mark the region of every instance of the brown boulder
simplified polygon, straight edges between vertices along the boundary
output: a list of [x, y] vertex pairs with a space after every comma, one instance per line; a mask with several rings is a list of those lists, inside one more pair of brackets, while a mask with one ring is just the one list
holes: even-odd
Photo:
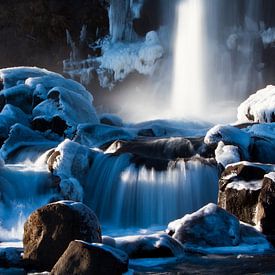
[[264, 178], [263, 183], [263, 184], [259, 197], [257, 208], [256, 217], [256, 223], [259, 228], [263, 233], [267, 235], [271, 235], [275, 236], [275, 218], [274, 220], [275, 214], [275, 172], [267, 174]]
[[42, 270], [51, 270], [54, 265], [66, 249], [72, 240], [79, 239], [89, 242], [101, 242], [101, 229], [97, 218], [93, 211], [83, 204], [70, 201], [62, 201], [55, 203], [49, 204], [38, 209], [31, 214], [24, 225], [24, 234], [23, 238], [24, 254], [23, 258], [28, 266]]
[[81, 241], [72, 241], [64, 253], [59, 259], [53, 268], [50, 274], [53, 275], [65, 275], [69, 274], [76, 275], [82, 274], [83, 275], [99, 274], [118, 275], [128, 271], [128, 256], [123, 252], [107, 245], [99, 244], [92, 244]]

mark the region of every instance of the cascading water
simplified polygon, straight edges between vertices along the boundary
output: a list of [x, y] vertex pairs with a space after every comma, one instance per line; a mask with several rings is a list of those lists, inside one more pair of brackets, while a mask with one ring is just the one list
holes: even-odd
[[[261, 28], [260, 20], [261, 0], [255, 0], [252, 1], [246, 0], [237, 1], [213, 0], [206, 1], [202, 0], [180, 0], [178, 4], [177, 12], [178, 10], [175, 39], [174, 68], [174, 79], [172, 93], [172, 102], [171, 111], [177, 116], [194, 116], [209, 119], [214, 116], [220, 115], [226, 111], [224, 107], [239, 104], [247, 95], [263, 85], [262, 72], [261, 73], [262, 63], [261, 57], [263, 46], [260, 32]], [[223, 106], [222, 112], [220, 112], [219, 105]]]
[[149, 169], [144, 166], [138, 167], [130, 162], [130, 155], [124, 154], [117, 156], [102, 153], [98, 155], [94, 162], [89, 175], [88, 184], [86, 194], [86, 203], [92, 207], [96, 212], [103, 224], [107, 224], [117, 227], [141, 227], [145, 228], [154, 225], [166, 225], [169, 221], [183, 216], [184, 214], [193, 212], [209, 202], [216, 202], [217, 196], [218, 176], [218, 172], [215, 166], [204, 164], [197, 160], [193, 160], [185, 162], [184, 160], [172, 161], [169, 164], [167, 170], [158, 171], [153, 168]]

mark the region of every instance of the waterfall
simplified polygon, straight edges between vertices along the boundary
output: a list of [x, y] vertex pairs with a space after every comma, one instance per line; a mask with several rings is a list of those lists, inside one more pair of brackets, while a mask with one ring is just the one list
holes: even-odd
[[187, 161], [181, 160], [170, 162], [167, 170], [159, 171], [142, 166], [138, 167], [131, 163], [129, 154], [124, 154], [117, 156], [102, 153], [97, 156], [90, 171], [86, 188], [86, 203], [95, 211], [103, 225], [108, 224], [115, 227], [140, 227], [144, 228], [155, 225], [165, 225], [170, 221], [182, 217], [184, 214], [193, 212], [209, 202], [216, 202], [218, 189], [218, 172], [215, 166], [204, 164], [197, 160]]
[[177, 15], [176, 34], [175, 49], [174, 72], [174, 79], [172, 93], [172, 108], [176, 116], [189, 115], [199, 115], [201, 111], [203, 99], [203, 73], [202, 50], [204, 46], [203, 43], [203, 34], [202, 25], [203, 21], [202, 6], [202, 2], [199, 0], [186, 0], [179, 3], [177, 9], [178, 14]]
[[[227, 111], [224, 107], [232, 105], [237, 105], [252, 92], [263, 86], [263, 79], [261, 69], [263, 67], [262, 58], [263, 44], [260, 33], [261, 29], [261, 0], [234, 0], [230, 1], [222, 0], [180, 0], [177, 7], [174, 62], [174, 75], [171, 105], [172, 112], [177, 116], [194, 116], [206, 119], [210, 116], [219, 115]], [[222, 112], [218, 107], [222, 106]]]

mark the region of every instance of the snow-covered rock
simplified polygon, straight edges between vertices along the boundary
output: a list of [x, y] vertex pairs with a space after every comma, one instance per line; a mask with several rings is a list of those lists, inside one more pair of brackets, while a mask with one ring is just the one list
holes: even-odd
[[72, 177], [77, 179], [81, 181], [81, 179], [85, 178], [87, 174], [89, 169], [92, 164], [95, 153], [87, 147], [79, 144], [68, 139], [66, 139], [58, 145], [54, 150], [49, 157], [47, 162], [48, 164], [49, 170], [63, 179], [68, 179]]
[[66, 249], [70, 242], [77, 239], [83, 240], [89, 242], [101, 243], [101, 230], [99, 222], [93, 211], [82, 203], [70, 201], [60, 201], [60, 202], [49, 204], [38, 209], [30, 215], [24, 225], [24, 238], [23, 236], [24, 253], [23, 258], [32, 268], [35, 267], [39, 269], [50, 271], [51, 269]]
[[178, 240], [183, 244], [188, 243], [200, 245], [205, 246], [217, 247], [218, 246], [237, 246], [240, 242], [240, 225], [238, 219], [223, 209], [212, 203], [210, 203], [197, 211], [191, 214], [187, 214], [182, 218], [169, 223], [167, 231], [174, 238]]
[[243, 159], [248, 160], [249, 158], [249, 151], [251, 142], [251, 138], [250, 135], [238, 128], [230, 125], [216, 125], [208, 131], [204, 139], [204, 142], [209, 145], [216, 145], [221, 141], [226, 145], [232, 145], [237, 146], [240, 150], [240, 154], [242, 158]]
[[128, 262], [129, 260], [127, 254], [120, 250], [103, 244], [94, 243], [90, 243], [78, 240], [70, 242], [68, 247], [51, 270], [51, 274], [121, 274], [128, 271]]
[[49, 121], [53, 118], [52, 117], [58, 116], [65, 121], [69, 128], [73, 128], [68, 131], [74, 131], [79, 123], [97, 123], [99, 122], [94, 108], [92, 104], [92, 97], [90, 97], [90, 101], [88, 98], [74, 92], [74, 91], [59, 87], [55, 87], [49, 91], [48, 95], [46, 100], [42, 102], [33, 109], [33, 117], [42, 117]]
[[260, 90], [253, 94], [238, 107], [238, 121], [243, 122], [248, 122], [250, 121], [263, 123], [268, 122], [275, 122], [275, 86], [270, 85], [265, 88]]
[[[46, 70], [33, 67], [18, 67], [0, 70], [0, 79], [2, 79], [4, 89], [1, 92], [1, 96], [5, 98], [5, 103], [11, 104], [21, 109], [26, 113], [30, 114], [33, 120], [32, 126], [36, 129], [44, 131], [48, 130], [52, 130], [62, 135], [66, 129], [66, 135], [71, 137], [76, 128], [79, 123], [99, 123], [93, 104], [93, 97], [82, 85], [70, 79], [67, 79], [60, 75]], [[63, 128], [61, 132], [56, 128]], [[64, 124], [62, 127], [60, 120]]]
[[166, 234], [153, 234], [151, 235], [142, 235], [122, 237], [115, 238], [115, 247], [127, 253], [130, 258], [154, 258], [175, 257], [184, 254], [182, 245], [176, 240]]

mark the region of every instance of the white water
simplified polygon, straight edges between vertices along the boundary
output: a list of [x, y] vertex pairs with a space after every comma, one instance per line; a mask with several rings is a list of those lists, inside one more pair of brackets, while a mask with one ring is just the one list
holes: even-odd
[[182, 217], [184, 214], [193, 212], [209, 202], [216, 202], [217, 198], [218, 180], [218, 173], [216, 167], [205, 165], [198, 161], [193, 161], [185, 162], [180, 159], [177, 163], [171, 162], [167, 170], [163, 171], [159, 171], [142, 167], [138, 168], [129, 162], [129, 155], [125, 154], [118, 156], [111, 156], [108, 154], [99, 154], [95, 160], [89, 175], [88, 183], [89, 185], [86, 190], [86, 203], [94, 209], [103, 224], [109, 224], [115, 227], [138, 227], [145, 228], [156, 225], [165, 225], [170, 221]]

